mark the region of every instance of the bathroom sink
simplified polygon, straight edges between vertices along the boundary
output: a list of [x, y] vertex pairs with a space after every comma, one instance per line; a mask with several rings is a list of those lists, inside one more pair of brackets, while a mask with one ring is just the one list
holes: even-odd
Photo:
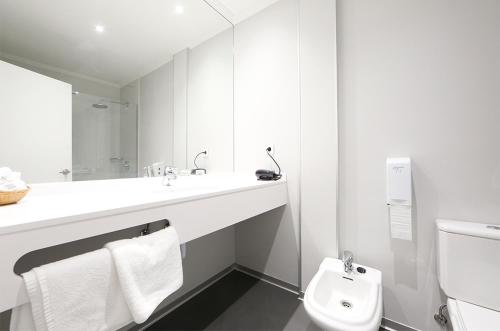
[[215, 187], [201, 186], [185, 186], [172, 184], [171, 186], [162, 185], [162, 186], [153, 190], [153, 193], [176, 193], [195, 192], [200, 191], [213, 190], [214, 188]]
[[196, 192], [205, 191], [209, 191], [217, 189], [217, 185], [212, 181], [208, 180], [204, 178], [199, 178], [192, 176], [186, 178], [180, 177], [178, 179], [170, 181], [170, 185], [166, 185], [167, 181], [162, 178], [159, 185], [154, 187], [153, 193], [168, 193], [166, 192], [175, 193]]
[[367, 267], [361, 267], [366, 273], [361, 273], [356, 270], [359, 265], [354, 265], [354, 271], [349, 273], [345, 273], [343, 262], [337, 259], [326, 258], [323, 262], [307, 289], [304, 299], [304, 303], [306, 310], [316, 324], [327, 330], [342, 330], [361, 331], [378, 330], [382, 313], [382, 298], [381, 275], [380, 271]]

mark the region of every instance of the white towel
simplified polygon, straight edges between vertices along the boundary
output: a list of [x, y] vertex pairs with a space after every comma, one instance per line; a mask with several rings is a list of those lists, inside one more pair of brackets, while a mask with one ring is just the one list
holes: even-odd
[[166, 229], [141, 237], [108, 243], [105, 247], [109, 249], [113, 257], [123, 293], [135, 322], [142, 323], [147, 320], [161, 302], [167, 297], [181, 287], [183, 282], [182, 261], [178, 236], [174, 228], [171, 226]]
[[24, 190], [28, 188], [24, 181], [21, 180], [21, 173], [12, 171], [9, 167], [0, 167], [0, 191], [13, 191]]
[[35, 268], [31, 271], [23, 274], [23, 277], [31, 304], [15, 308], [11, 320], [11, 330], [27, 331], [31, 323], [28, 317], [30, 310], [36, 331], [94, 331], [115, 330], [126, 325], [132, 321], [132, 317], [122, 294], [110, 252], [106, 249], [99, 250]]
[[34, 331], [36, 330], [33, 319], [32, 312], [31, 304], [29, 303], [13, 308], [12, 311], [10, 321], [10, 331]]

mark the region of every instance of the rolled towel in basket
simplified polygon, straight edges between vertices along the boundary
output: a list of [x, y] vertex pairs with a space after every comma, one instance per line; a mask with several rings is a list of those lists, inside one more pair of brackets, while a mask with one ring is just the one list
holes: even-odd
[[0, 167], [0, 191], [15, 191], [26, 190], [27, 186], [24, 181], [21, 180], [21, 173], [12, 171], [9, 167]]

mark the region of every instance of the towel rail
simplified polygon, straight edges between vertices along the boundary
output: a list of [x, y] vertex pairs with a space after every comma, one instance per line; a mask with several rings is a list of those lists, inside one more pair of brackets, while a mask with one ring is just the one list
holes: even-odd
[[142, 236], [167, 227], [171, 223], [166, 219], [162, 219], [150, 223], [146, 223], [140, 227], [136, 226], [113, 232], [100, 234], [100, 235], [60, 244], [34, 250], [27, 253], [20, 257], [16, 262], [14, 266], [14, 274], [20, 275], [42, 265], [66, 259], [78, 255], [87, 253], [102, 248], [109, 242], [126, 239], [138, 236]]
[[[147, 235], [151, 233], [150, 230], [150, 223], [147, 223], [145, 227], [141, 232], [140, 235], [142, 236]], [[167, 219], [163, 219], [162, 222], [165, 222], [165, 224], [164, 228], [168, 228], [170, 225], [170, 221]]]

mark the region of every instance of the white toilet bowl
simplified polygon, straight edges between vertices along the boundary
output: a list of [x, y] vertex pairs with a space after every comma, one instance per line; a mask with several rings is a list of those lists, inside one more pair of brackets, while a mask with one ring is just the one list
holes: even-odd
[[311, 319], [320, 327], [329, 331], [377, 331], [381, 323], [382, 315], [382, 277], [381, 272], [373, 268], [363, 267], [367, 272], [361, 273], [356, 270], [359, 265], [353, 264], [354, 268], [353, 272], [349, 273], [344, 272], [344, 263], [340, 260], [326, 257], [321, 264], [318, 271], [307, 288], [304, 298], [304, 306]]

